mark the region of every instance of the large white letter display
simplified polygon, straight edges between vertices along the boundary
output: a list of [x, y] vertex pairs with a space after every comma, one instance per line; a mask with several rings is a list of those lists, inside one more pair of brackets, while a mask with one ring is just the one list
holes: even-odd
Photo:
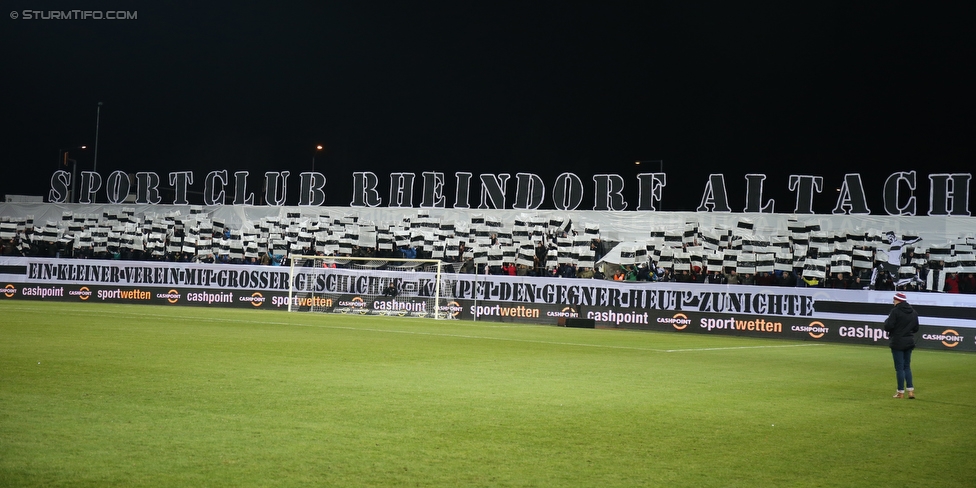
[[[565, 171], [549, 182], [537, 173], [519, 172], [513, 176], [507, 173], [474, 173], [456, 170], [453, 180], [441, 171], [422, 171], [418, 180], [416, 172], [393, 172], [383, 176], [371, 171], [352, 172], [351, 199], [346, 205], [353, 208], [439, 208], [501, 210], [526, 210], [549, 209], [569, 211], [582, 210], [618, 212], [633, 208], [637, 211], [663, 211], [668, 176], [664, 173], [640, 173], [630, 179], [618, 174], [592, 174], [592, 209], [581, 208], [587, 190], [580, 175]], [[98, 202], [153, 204], [162, 204], [162, 193], [173, 192], [172, 205], [255, 205], [256, 196], [248, 191], [248, 171], [235, 171], [231, 183], [228, 170], [209, 171], [204, 179], [202, 189], [190, 190], [195, 181], [193, 171], [175, 171], [168, 174], [169, 188], [160, 188], [163, 181], [156, 172], [136, 172], [133, 176], [120, 170], [112, 171], [105, 180], [98, 172], [82, 171], [75, 182], [75, 175], [63, 170], [52, 173], [47, 200], [52, 203], [94, 204]], [[743, 201], [729, 195], [724, 174], [709, 174], [704, 183], [701, 199], [695, 211], [701, 213], [731, 213], [731, 202], [744, 201], [743, 213], [771, 214], [775, 212], [775, 200], [763, 196], [770, 182], [765, 174], [745, 173], [745, 193]], [[262, 206], [284, 206], [296, 201], [299, 206], [333, 206], [327, 186], [336, 179], [319, 172], [301, 172], [297, 198], [289, 194], [287, 182], [290, 171], [267, 171], [265, 175]], [[970, 216], [970, 173], [928, 173], [929, 216]], [[918, 176], [915, 171], [898, 171], [889, 175], [879, 190], [885, 215], [917, 216]], [[869, 198], [874, 195], [858, 173], [847, 173], [840, 181], [831, 213], [837, 215], [870, 215]], [[792, 214], [813, 214], [817, 199], [833, 198], [833, 192], [824, 195], [826, 180], [820, 175], [794, 174], [781, 184], [796, 197]], [[635, 185], [638, 199], [633, 206], [626, 197]], [[190, 195], [202, 195], [202, 202], [191, 202]], [[447, 202], [449, 192], [454, 192], [454, 202]]]

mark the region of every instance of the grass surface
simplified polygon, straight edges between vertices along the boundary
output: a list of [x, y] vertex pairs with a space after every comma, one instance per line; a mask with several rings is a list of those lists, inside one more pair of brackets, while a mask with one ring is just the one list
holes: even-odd
[[972, 487], [976, 474], [976, 355], [920, 350], [913, 357], [919, 400], [893, 400], [894, 374], [887, 348], [685, 334], [556, 328], [540, 326], [204, 308], [22, 302], [0, 302], [0, 486], [742, 486], [895, 486]]

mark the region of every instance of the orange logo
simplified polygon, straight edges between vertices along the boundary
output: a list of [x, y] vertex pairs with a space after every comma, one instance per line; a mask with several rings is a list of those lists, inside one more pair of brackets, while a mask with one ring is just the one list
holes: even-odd
[[[951, 336], [959, 337], [959, 335], [957, 331], [950, 329], [948, 329], [941, 334], [945, 336], [955, 338]], [[956, 346], [960, 343], [957, 341], [951, 342], [947, 342], [947, 340], [941, 340], [942, 344], [947, 347], [951, 348]]]
[[446, 309], [447, 315], [451, 318], [455, 318], [461, 314], [462, 308], [460, 304], [456, 301], [450, 301], [447, 305]]
[[[952, 348], [958, 345], [962, 338], [957, 331], [951, 329], [947, 329], [941, 334], [948, 337], [946, 338], [953, 341], [948, 343], [946, 339], [941, 342], [944, 346]], [[958, 336], [958, 340], [956, 339]]]
[[87, 300], [91, 296], [91, 292], [89, 288], [84, 286], [79, 289], [78, 294], [80, 299], [83, 300]]
[[952, 348], [956, 347], [961, 342], [964, 340], [964, 336], [961, 335], [956, 331], [952, 329], [947, 329], [940, 334], [923, 334], [923, 339], [927, 340], [940, 341], [945, 347]]
[[814, 321], [809, 324], [810, 329], [807, 333], [813, 338], [818, 339], [822, 338], [825, 334], [826, 330], [824, 324], [818, 321]]
[[357, 296], [352, 299], [355, 308], [359, 308], [358, 312], [362, 315], [368, 313], [368, 309], [366, 308], [366, 304], [362, 298]]
[[11, 284], [7, 284], [4, 288], [2, 292], [7, 298], [11, 298], [12, 297], [16, 294], [17, 290], [15, 286]]
[[691, 322], [685, 314], [681, 313], [677, 313], [671, 318], [673, 319], [672, 323], [673, 327], [677, 330], [682, 330], [686, 328]]

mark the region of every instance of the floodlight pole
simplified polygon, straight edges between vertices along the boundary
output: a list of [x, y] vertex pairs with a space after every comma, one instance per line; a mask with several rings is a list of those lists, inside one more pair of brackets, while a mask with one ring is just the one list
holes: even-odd
[[97, 173], [97, 166], [98, 144], [99, 135], [100, 117], [100, 109], [104, 102], [97, 102], [96, 125], [96, 129], [94, 145], [94, 152], [93, 167], [92, 171]]
[[76, 177], [77, 173], [77, 160], [72, 160], [72, 177], [71, 182], [72, 186], [71, 193], [71, 197], [69, 203], [77, 203], [76, 191], [77, 185]]

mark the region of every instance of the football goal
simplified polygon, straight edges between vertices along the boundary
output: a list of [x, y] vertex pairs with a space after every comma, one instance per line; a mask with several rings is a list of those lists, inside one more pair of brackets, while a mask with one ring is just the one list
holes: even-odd
[[288, 310], [292, 311], [444, 318], [449, 315], [441, 312], [442, 274], [442, 262], [437, 260], [390, 258], [377, 258], [292, 255], [290, 266], [290, 283], [288, 297]]

